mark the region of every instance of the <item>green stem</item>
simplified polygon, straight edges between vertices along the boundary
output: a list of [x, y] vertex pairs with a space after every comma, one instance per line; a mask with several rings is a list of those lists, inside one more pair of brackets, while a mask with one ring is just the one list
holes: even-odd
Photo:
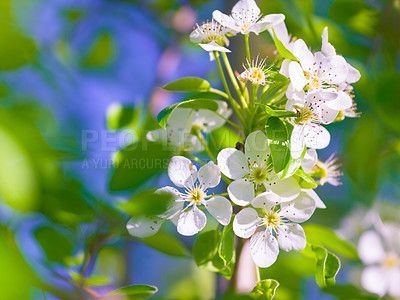
[[256, 264], [255, 267], [256, 271], [255, 269], [256, 273], [256, 280], [257, 282], [261, 281], [260, 272], [259, 268]]
[[219, 72], [225, 89], [232, 107], [239, 119], [243, 126], [245, 123], [245, 122], [240, 112], [238, 107], [238, 103], [233, 99], [228, 86], [222, 67], [221, 62], [220, 60], [217, 52], [214, 52], [214, 56], [217, 63]]
[[224, 93], [224, 92], [217, 89], [211, 88], [210, 91], [211, 92], [215, 94], [219, 95], [225, 98], [225, 99], [229, 99], [229, 97], [227, 93]]
[[46, 296], [44, 290], [42, 288], [42, 293], [44, 300], [46, 300]]
[[197, 157], [192, 155], [188, 152], [185, 152], [183, 155], [203, 165], [207, 164], [206, 163]]
[[249, 34], [246, 34], [244, 35], [245, 39], [246, 53], [249, 64], [251, 61], [250, 49], [249, 44]]
[[232, 126], [239, 130], [243, 131], [243, 128], [237, 125], [217, 112], [215, 111], [213, 111], [214, 113], [223, 119]]
[[213, 155], [204, 139], [201, 133], [200, 132], [196, 134], [196, 135], [200, 142], [203, 146], [206, 152], [209, 156], [214, 162], [215, 163], [217, 163], [215, 156]]
[[221, 54], [223, 58], [225, 65], [231, 80], [235, 90], [242, 103], [243, 107], [246, 108], [248, 107], [246, 102], [240, 90], [239, 84], [238, 83], [233, 71], [226, 53], [222, 52]]
[[226, 191], [226, 193], [217, 194], [208, 196], [205, 198], [210, 198], [218, 196], [228, 196], [229, 195]]

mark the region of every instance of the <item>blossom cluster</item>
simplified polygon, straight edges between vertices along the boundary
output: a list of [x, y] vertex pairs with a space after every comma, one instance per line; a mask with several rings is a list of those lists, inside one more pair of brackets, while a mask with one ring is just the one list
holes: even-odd
[[[302, 39], [291, 40], [284, 23], [285, 16], [281, 14], [263, 15], [254, 0], [240, 0], [233, 8], [230, 16], [217, 10], [213, 12], [211, 21], [197, 26], [190, 35], [190, 40], [208, 52], [222, 70], [219, 55], [223, 57], [227, 70], [240, 101], [234, 100], [227, 84], [225, 84], [226, 93], [221, 92], [226, 101], [216, 100], [218, 110], [186, 106], [173, 109], [165, 126], [147, 134], [149, 140], [167, 143], [176, 147], [179, 155], [173, 156], [168, 168], [168, 176], [175, 187], [168, 186], [158, 189], [156, 193], [171, 193], [174, 199], [166, 212], [160, 215], [130, 218], [127, 227], [130, 234], [142, 238], [155, 234], [166, 220], [171, 220], [176, 226], [179, 233], [186, 236], [192, 236], [203, 230], [207, 222], [206, 209], [223, 227], [233, 222], [233, 231], [239, 238], [250, 239], [250, 252], [255, 264], [260, 267], [268, 267], [276, 261], [280, 248], [285, 251], [305, 249], [307, 243], [304, 231], [300, 224], [308, 220], [317, 208], [326, 208], [313, 188], [327, 182], [335, 186], [340, 184], [339, 178], [341, 174], [337, 160], [333, 155], [325, 162], [318, 160], [316, 150], [326, 148], [330, 141], [330, 135], [325, 125], [342, 120], [345, 116], [356, 117], [351, 84], [359, 80], [361, 74], [343, 58], [328, 41], [327, 27], [323, 30], [321, 51], [313, 53]], [[248, 39], [251, 32], [257, 35], [268, 30], [280, 52], [275, 64], [280, 64], [279, 71], [267, 65], [266, 59], [251, 59]], [[214, 157], [207, 144], [207, 135], [214, 130], [229, 125], [239, 130], [244, 142], [237, 147], [223, 149]], [[234, 77], [226, 53], [230, 52], [228, 38], [240, 33], [245, 36], [247, 57], [243, 73]], [[267, 103], [256, 93], [262, 89], [262, 94], [268, 93], [270, 87], [277, 83], [269, 79], [275, 73], [284, 78], [284, 90], [281, 96]], [[272, 118], [279, 118], [290, 137], [283, 142], [268, 133], [267, 121]], [[226, 193], [215, 195], [211, 190], [220, 184], [222, 177], [227, 185]], [[204, 151], [212, 161], [206, 163], [192, 154]], [[287, 155], [278, 157], [274, 151], [277, 145], [289, 150]], [[287, 167], [284, 173], [278, 167], [281, 163]], [[233, 113], [240, 123], [229, 120]], [[198, 170], [193, 160], [203, 164]], [[311, 181], [311, 185], [304, 184], [305, 179]], [[221, 78], [225, 83], [224, 73], [220, 72]]]

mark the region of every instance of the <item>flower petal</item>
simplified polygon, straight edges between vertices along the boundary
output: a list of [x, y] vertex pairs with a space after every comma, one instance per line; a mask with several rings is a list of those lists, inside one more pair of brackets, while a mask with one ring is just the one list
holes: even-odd
[[240, 28], [237, 26], [235, 21], [232, 17], [227, 15], [223, 13], [218, 10], [214, 10], [216, 11], [213, 11], [212, 16], [217, 22], [226, 27], [235, 31], [236, 32], [240, 32]]
[[232, 9], [232, 14], [236, 14], [240, 15], [249, 14], [254, 16], [258, 16], [260, 14], [260, 10], [255, 1], [253, 0], [241, 0], [237, 2]]
[[322, 34], [322, 44], [321, 51], [325, 56], [330, 57], [331, 57], [337, 54], [336, 53], [335, 49], [328, 41], [328, 27], [325, 27]]
[[250, 203], [254, 197], [255, 193], [254, 192], [254, 184], [246, 179], [239, 179], [234, 181], [228, 186], [227, 190], [230, 198], [236, 205], [243, 206], [250, 204]]
[[229, 224], [232, 216], [232, 206], [228, 199], [227, 198], [221, 196], [217, 196], [205, 201], [205, 206], [211, 215], [215, 217], [219, 223], [220, 223], [225, 226]]
[[[181, 211], [182, 211], [184, 203], [183, 201], [171, 201], [167, 209], [163, 214], [159, 215], [160, 218], [169, 219], [173, 218], [176, 215]], [[178, 200], [180, 198], [180, 194], [178, 190], [172, 187], [168, 186], [166, 186], [155, 191], [155, 193], [159, 193], [164, 192], [170, 193], [175, 196], [174, 200]]]
[[306, 245], [306, 237], [303, 228], [298, 224], [292, 223], [282, 225], [277, 228], [278, 233], [277, 237], [280, 248], [284, 250], [284, 251], [288, 251], [292, 250], [300, 251], [304, 249]]
[[360, 79], [361, 75], [360, 72], [349, 64], [347, 64], [348, 70], [347, 76], [346, 78], [346, 82], [351, 84], [356, 82]]
[[253, 33], [258, 34], [272, 27], [273, 26], [283, 22], [285, 18], [286, 17], [282, 14], [269, 14], [271, 15], [267, 15], [260, 19], [257, 23], [250, 27], [248, 31], [251, 32], [255, 32]]
[[309, 194], [302, 190], [297, 198], [289, 202], [281, 203], [281, 212], [283, 216], [292, 221], [298, 223], [304, 222], [310, 218], [316, 209], [316, 205], [314, 199], [309, 196]]
[[361, 277], [361, 283], [364, 289], [372, 293], [377, 294], [382, 297], [387, 293], [389, 286], [390, 275], [384, 268], [377, 266], [370, 266], [363, 270]]
[[309, 148], [311, 149], [307, 149], [306, 153], [303, 160], [302, 165], [301, 165], [306, 173], [310, 173], [312, 168], [314, 167], [318, 159], [317, 153], [315, 149]]
[[251, 202], [252, 206], [256, 208], [263, 208], [269, 211], [275, 206], [281, 202], [281, 200], [279, 196], [274, 193], [270, 192], [267, 191], [260, 194], [254, 198]]
[[317, 149], [322, 149], [328, 146], [330, 141], [330, 135], [327, 129], [320, 125], [314, 124], [306, 126], [304, 133], [304, 140], [307, 147]]
[[205, 226], [207, 221], [206, 215], [195, 206], [187, 212], [183, 212], [179, 217], [177, 224], [177, 231], [182, 235], [187, 236], [191, 236], [196, 234], [202, 230]]
[[326, 206], [314, 190], [310, 189], [303, 189], [302, 191], [308, 194], [308, 196], [312, 198], [314, 200], [316, 207], [322, 209], [326, 208]]
[[296, 198], [299, 194], [301, 190], [301, 189], [297, 181], [292, 177], [281, 179], [277, 176], [275, 176], [271, 178], [267, 185], [265, 185], [266, 189], [271, 191], [276, 194], [281, 198], [280, 202], [283, 202], [290, 201]]
[[362, 234], [359, 240], [358, 245], [358, 251], [360, 258], [364, 264], [370, 264], [379, 263], [383, 262], [386, 256], [382, 240], [378, 234], [374, 231], [370, 230]]
[[336, 99], [332, 101], [327, 101], [326, 100], [325, 105], [332, 109], [339, 110], [344, 110], [350, 108], [352, 105], [352, 98], [347, 93], [342, 91], [339, 91], [338, 90]]
[[248, 238], [253, 235], [257, 228], [261, 222], [258, 216], [258, 215], [257, 211], [252, 208], [248, 207], [243, 209], [235, 216], [233, 223], [233, 229], [235, 234], [239, 237], [244, 238]]
[[290, 149], [292, 158], [296, 159], [301, 157], [301, 155], [304, 150], [305, 144], [304, 134], [305, 130], [305, 126], [299, 125], [294, 125], [290, 140]]
[[[281, 43], [290, 51], [289, 47], [290, 39], [285, 22], [281, 22], [273, 26], [274, 31], [276, 36]], [[273, 35], [272, 29], [268, 29], [269, 32], [272, 38], [274, 38], [274, 33]], [[283, 74], [283, 75], [287, 76], [284, 74]]]
[[156, 217], [151, 217], [140, 216], [136, 217], [132, 217], [128, 222], [126, 226], [126, 227], [128, 231], [131, 235], [136, 237], [143, 238], [151, 236], [157, 233], [159, 230], [164, 221], [163, 219]]
[[195, 182], [197, 178], [197, 168], [189, 159], [182, 156], [176, 156], [172, 157], [168, 167], [168, 175], [170, 179], [176, 186], [181, 187], [193, 187]]
[[308, 83], [308, 81], [305, 76], [302, 68], [299, 63], [295, 62], [292, 61], [289, 65], [288, 69], [289, 71], [289, 75], [291, 82], [291, 83], [296, 90], [299, 91], [303, 90], [304, 86]]
[[311, 72], [313, 67], [314, 61], [314, 56], [305, 43], [303, 39], [299, 39], [294, 42], [293, 47], [293, 54], [300, 62], [302, 69], [303, 70], [307, 72]]
[[201, 167], [198, 173], [198, 179], [200, 183], [201, 188], [205, 190], [205, 189], [210, 188], [217, 186], [220, 182], [221, 178], [220, 169], [212, 160], [205, 165]]
[[223, 174], [232, 179], [242, 179], [245, 175], [249, 173], [248, 164], [246, 159], [244, 153], [234, 148], [227, 148], [220, 151], [217, 157], [218, 166]]
[[400, 297], [400, 283], [399, 285], [400, 279], [400, 268], [396, 268], [398, 269], [394, 269], [391, 273], [391, 276], [389, 282], [389, 294], [394, 297]]
[[290, 59], [285, 59], [282, 63], [280, 68], [279, 73], [289, 78], [289, 65], [291, 61]]
[[257, 131], [250, 133], [247, 138], [245, 142], [245, 153], [246, 159], [252, 162], [256, 162], [259, 167], [264, 164], [270, 155], [270, 151], [267, 136], [262, 132], [258, 130]]
[[279, 251], [278, 243], [276, 239], [271, 232], [267, 231], [262, 231], [253, 235], [250, 240], [250, 250], [252, 258], [254, 262], [257, 266], [262, 268], [266, 268], [272, 265], [276, 261]]
[[218, 45], [215, 41], [211, 41], [211, 42], [207, 44], [199, 43], [201, 44], [197, 44], [206, 51], [209, 52], [215, 51], [222, 52], [230, 52], [232, 51], [222, 46]]

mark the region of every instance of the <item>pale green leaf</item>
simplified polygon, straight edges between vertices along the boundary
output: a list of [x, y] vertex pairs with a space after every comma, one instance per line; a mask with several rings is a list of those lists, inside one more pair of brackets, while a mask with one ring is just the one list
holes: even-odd
[[163, 86], [163, 90], [164, 89], [168, 91], [183, 92], [206, 92], [210, 90], [211, 86], [209, 82], [201, 78], [195, 77], [186, 77], [182, 78], [167, 84]]

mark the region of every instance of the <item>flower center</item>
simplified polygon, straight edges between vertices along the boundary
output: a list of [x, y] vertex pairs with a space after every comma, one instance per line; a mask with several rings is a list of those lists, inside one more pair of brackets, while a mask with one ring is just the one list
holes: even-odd
[[265, 73], [262, 69], [258, 68], [250, 68], [249, 71], [250, 71], [249, 73], [250, 81], [255, 85], [261, 85], [265, 83], [266, 81], [266, 77]]
[[317, 77], [314, 77], [310, 80], [309, 85], [309, 89], [319, 90], [322, 86], [322, 84], [321, 80]]
[[395, 267], [397, 266], [399, 262], [399, 258], [395, 255], [391, 254], [389, 254], [385, 259], [383, 263], [384, 266], [390, 268]]
[[265, 168], [259, 167], [255, 167], [250, 175], [250, 180], [254, 182], [258, 185], [259, 185], [265, 182], [267, 178], [268, 172], [269, 171]]
[[195, 205], [201, 205], [201, 202], [205, 199], [206, 195], [206, 193], [197, 186], [196, 187], [189, 191], [188, 194], [188, 199], [190, 202], [194, 202]]
[[263, 219], [263, 225], [271, 228], [274, 229], [279, 225], [281, 224], [282, 220], [280, 216], [274, 211], [271, 211], [267, 213]]
[[301, 124], [307, 123], [313, 120], [318, 120], [318, 118], [313, 112], [311, 107], [310, 106], [306, 106], [302, 107], [295, 106], [299, 114], [295, 120], [296, 125], [297, 124]]

